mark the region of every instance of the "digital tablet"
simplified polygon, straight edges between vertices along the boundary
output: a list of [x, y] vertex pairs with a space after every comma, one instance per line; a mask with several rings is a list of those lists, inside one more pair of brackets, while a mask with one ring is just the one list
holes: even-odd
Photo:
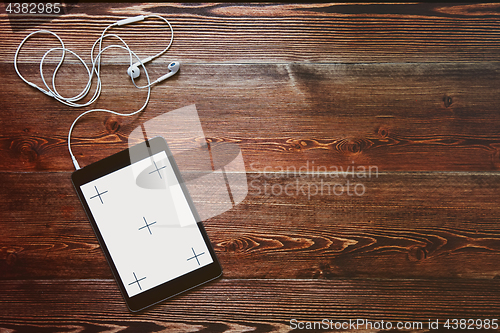
[[165, 140], [161, 137], [156, 137], [78, 170], [72, 174], [72, 182], [89, 219], [129, 309], [135, 312], [221, 276], [222, 270], [173, 157]]

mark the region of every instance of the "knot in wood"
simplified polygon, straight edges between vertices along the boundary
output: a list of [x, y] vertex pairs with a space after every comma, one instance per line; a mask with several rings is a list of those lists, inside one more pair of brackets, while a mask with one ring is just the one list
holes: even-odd
[[222, 251], [232, 253], [238, 252], [240, 252], [244, 249], [245, 245], [241, 242], [243, 241], [237, 239], [234, 239], [220, 243], [219, 242], [219, 246], [224, 250]]
[[379, 127], [377, 131], [377, 135], [381, 138], [384, 139], [388, 138], [389, 134], [389, 132], [386, 128], [380, 127]]
[[308, 146], [308, 142], [304, 140], [298, 140], [295, 139], [291, 140], [287, 140], [290, 145], [292, 151], [297, 151], [307, 147]]
[[444, 104], [446, 108], [450, 107], [453, 102], [452, 97], [447, 95], [444, 95], [443, 100]]
[[37, 149], [39, 143], [35, 139], [31, 138], [26, 138], [22, 139], [16, 139], [11, 142], [10, 149], [20, 156], [21, 161], [33, 162], [37, 160], [39, 156]]
[[420, 261], [426, 259], [427, 255], [427, 250], [424, 248], [420, 246], [415, 246], [411, 248], [410, 247], [408, 254], [408, 260], [413, 261]]
[[105, 122], [105, 127], [108, 133], [113, 134], [119, 131], [119, 130], [121, 126], [118, 120], [114, 117], [109, 117]]
[[346, 155], [355, 155], [359, 154], [364, 151], [364, 150], [370, 146], [370, 143], [368, 142], [364, 139], [343, 139], [336, 145], [336, 149], [340, 152]]

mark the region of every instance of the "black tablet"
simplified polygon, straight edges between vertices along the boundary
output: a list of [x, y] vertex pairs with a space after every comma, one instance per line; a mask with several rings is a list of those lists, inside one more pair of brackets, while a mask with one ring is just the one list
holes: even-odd
[[161, 137], [156, 137], [78, 170], [72, 174], [72, 182], [98, 239], [129, 309], [135, 312], [221, 276], [222, 270], [172, 155], [165, 140]]

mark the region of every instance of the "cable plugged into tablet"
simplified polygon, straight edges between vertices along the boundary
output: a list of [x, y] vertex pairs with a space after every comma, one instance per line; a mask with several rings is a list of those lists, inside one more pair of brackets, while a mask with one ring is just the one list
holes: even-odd
[[[91, 67], [88, 66], [79, 55], [67, 48], [65, 46], [61, 38], [56, 34], [47, 30], [39, 30], [31, 33], [22, 40], [17, 49], [14, 58], [14, 64], [15, 70], [18, 75], [24, 82], [51, 97], [66, 105], [73, 107], [85, 107], [90, 105], [96, 101], [101, 94], [102, 86], [102, 81], [100, 76], [101, 58], [103, 53], [108, 50], [114, 48], [123, 49], [129, 53], [130, 63], [127, 72], [131, 79], [134, 86], [139, 89], [147, 89], [148, 93], [145, 102], [141, 108], [136, 111], [126, 114], [104, 109], [95, 109], [87, 111], [79, 115], [74, 121], [70, 127], [68, 135], [68, 148], [71, 158], [76, 169], [81, 169], [72, 152], [70, 140], [72, 131], [76, 123], [80, 118], [88, 113], [97, 111], [110, 113], [120, 116], [132, 116], [144, 110], [149, 101], [151, 92], [151, 86], [167, 79], [179, 72], [180, 62], [171, 62], [168, 66], [169, 71], [151, 83], [145, 64], [163, 55], [172, 45], [174, 33], [171, 25], [168, 20], [158, 15], [140, 15], [120, 20], [107, 26], [103, 31], [100, 37], [94, 43], [90, 51]], [[124, 40], [116, 34], [106, 34], [107, 30], [116, 26], [122, 26], [145, 20], [149, 18], [156, 18], [164, 21], [169, 27], [171, 34], [169, 43], [161, 52], [143, 59], [133, 52]], [[45, 88], [40, 87], [22, 76], [18, 69], [18, 56], [25, 42], [36, 34], [49, 34], [57, 38], [61, 46], [48, 49], [41, 59], [40, 66], [40, 75]], [[78, 95], [71, 97], [65, 97], [59, 94], [55, 84], [55, 79], [67, 53], [69, 53], [76, 57], [83, 65], [87, 71], [88, 81], [84, 89]], [[43, 74], [43, 68], [44, 62], [48, 55], [54, 51], [58, 51], [62, 53], [61, 57], [53, 72], [51, 85], [48, 84]], [[90, 93], [94, 74], [97, 79], [97, 86], [93, 95], [86, 103], [78, 103]], [[140, 67], [141, 65], [146, 76], [147, 84], [143, 86], [138, 86], [134, 80], [140, 76]], [[121, 44], [112, 44], [103, 48], [102, 43], [105, 38], [114, 38], [119, 40]], [[95, 57], [94, 54], [96, 47], [98, 47]]]
[[75, 169], [77, 170], [81, 169], [80, 168], [79, 164], [76, 159], [74, 155], [71, 156]]

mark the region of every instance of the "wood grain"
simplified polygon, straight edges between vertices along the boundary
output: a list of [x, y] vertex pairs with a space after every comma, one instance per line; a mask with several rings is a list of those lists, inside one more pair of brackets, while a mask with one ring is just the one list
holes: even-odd
[[[497, 263], [500, 252], [499, 208], [497, 198], [500, 191], [499, 178], [486, 174], [465, 174], [401, 173], [373, 174], [371, 178], [322, 176], [311, 172], [306, 175], [248, 174], [249, 194], [244, 201], [233, 209], [204, 223], [222, 264], [226, 278], [318, 278], [325, 279], [348, 278], [466, 278], [491, 279], [500, 277]], [[99, 278], [110, 278], [111, 274], [88, 221], [71, 186], [68, 173], [2, 173], [0, 179], [4, 186], [0, 193], [4, 208], [0, 213], [0, 218], [6, 227], [1, 230], [0, 266], [2, 279], [25, 278], [84, 278], [88, 276]], [[209, 196], [199, 200], [210, 201]]]
[[[499, 61], [499, 4], [403, 4], [399, 5], [383, 4], [292, 4], [288, 5], [272, 4], [253, 4], [249, 5], [215, 4], [188, 5], [164, 3], [138, 4], [92, 4], [82, 3], [76, 5], [66, 14], [49, 20], [41, 17], [8, 17], [3, 13], [0, 23], [3, 43], [0, 56], [5, 59], [10, 58], [19, 43], [29, 31], [42, 28], [57, 32], [70, 48], [80, 54], [86, 54], [105, 26], [129, 16], [156, 13], [170, 20], [175, 29], [175, 42], [167, 57], [157, 60], [165, 64], [172, 58], [185, 62], [291, 62], [296, 61], [319, 62], [446, 62]], [[148, 38], [136, 38], [136, 31], [129, 27], [115, 28], [111, 31], [124, 37], [133, 49], [159, 52], [166, 43], [168, 31], [159, 21], [136, 24], [137, 29], [148, 29]], [[36, 51], [27, 49], [25, 61], [33, 61], [40, 56]], [[126, 63], [126, 57], [122, 55], [122, 61]]]
[[[4, 3], [0, 3], [0, 99], [0, 332], [32, 332], [74, 331], [207, 332], [289, 332], [291, 318], [303, 321], [365, 319], [391, 321], [422, 321], [461, 318], [500, 319], [500, 226], [499, 222], [500, 166], [499, 105], [500, 87], [500, 3], [445, 4], [219, 3], [78, 3], [65, 6], [63, 16], [6, 15]], [[150, 104], [139, 117], [125, 118], [96, 112], [79, 121], [73, 134], [73, 148], [80, 163], [84, 166], [127, 147], [129, 134], [138, 126], [169, 111], [195, 103], [208, 142], [213, 149], [230, 142], [240, 146], [246, 167], [230, 171], [229, 176], [247, 174], [248, 196], [240, 205], [204, 223], [224, 269], [224, 278], [136, 315], [128, 313], [92, 230], [70, 183], [72, 167], [67, 150], [67, 132], [73, 120], [86, 109], [70, 109], [20, 81], [11, 65], [19, 42], [30, 32], [45, 28], [60, 34], [68, 47], [89, 61], [89, 49], [107, 25], [125, 17], [158, 13], [171, 21], [175, 30], [174, 44], [168, 53], [147, 65], [151, 77], [163, 75], [170, 60], [182, 62], [181, 72], [153, 89]], [[133, 89], [126, 74], [128, 60], [124, 51], [105, 53], [102, 70], [103, 96], [91, 107], [130, 112], [141, 107], [147, 91]], [[142, 58], [161, 50], [170, 36], [165, 26], [155, 19], [115, 29]], [[52, 37], [39, 35], [28, 41], [19, 58], [20, 73], [40, 86], [38, 62], [48, 47], [59, 46]], [[73, 96], [87, 83], [83, 69], [71, 55], [55, 79], [62, 95]], [[342, 173], [349, 167], [375, 168], [376, 175]], [[52, 55], [42, 71], [48, 79], [58, 59]], [[198, 206], [215, 200], [207, 195], [198, 197]], [[186, 176], [193, 176], [192, 170], [182, 170]]]
[[[81, 163], [85, 165], [126, 148], [128, 135], [143, 122], [172, 110], [191, 104], [196, 104], [206, 137], [213, 142], [234, 142], [240, 145], [247, 167], [262, 171], [266, 167], [299, 167], [310, 161], [322, 166], [375, 165], [382, 171], [400, 170], [429, 171], [491, 171], [500, 169], [498, 97], [500, 93], [499, 64], [482, 64], [435, 64], [337, 65], [315, 64], [267, 65], [263, 66], [226, 64], [209, 66], [185, 65], [174, 80], [154, 88], [151, 102], [144, 113], [131, 119], [102, 113], [88, 115], [78, 123], [73, 134], [73, 147]], [[0, 136], [0, 169], [23, 171], [70, 171], [73, 167], [67, 154], [66, 137], [70, 125], [81, 111], [66, 107], [21, 82], [8, 66], [4, 65], [6, 71], [3, 112], [4, 129]], [[146, 91], [137, 91], [124, 77], [124, 66], [112, 66], [103, 69], [104, 85], [103, 97], [93, 106], [129, 113], [140, 108], [146, 97]], [[162, 66], [151, 66], [151, 75], [156, 78], [163, 73]], [[61, 73], [61, 83], [73, 75], [70, 65], [69, 73]], [[31, 76], [35, 80], [36, 66], [21, 67], [32, 70]], [[74, 89], [69, 89], [67, 97], [78, 92]], [[165, 123], [165, 131], [172, 130]]]
[[[254, 330], [260, 332], [290, 332], [290, 319], [301, 321], [320, 321], [324, 319], [338, 321], [362, 319], [374, 321], [391, 321], [396, 325], [397, 321], [420, 321], [427, 326], [429, 318], [442, 320], [457, 318], [496, 318], [500, 312], [500, 304], [497, 296], [500, 291], [500, 281], [491, 281], [489, 289], [484, 289], [482, 284], [475, 280], [461, 282], [442, 280], [431, 281], [405, 280], [383, 281], [346, 280], [327, 281], [279, 280], [226, 280], [222, 279], [209, 284], [189, 293], [163, 303], [144, 313], [137, 315], [129, 315], [114, 280], [38, 280], [0, 281], [0, 289], [8, 291], [0, 295], [0, 329], [49, 331], [54, 330], [139, 330], [143, 332], [155, 332], [159, 330], [182, 332], [202, 331], [225, 332]], [[67, 296], [71, 294], [71, 302]]]

